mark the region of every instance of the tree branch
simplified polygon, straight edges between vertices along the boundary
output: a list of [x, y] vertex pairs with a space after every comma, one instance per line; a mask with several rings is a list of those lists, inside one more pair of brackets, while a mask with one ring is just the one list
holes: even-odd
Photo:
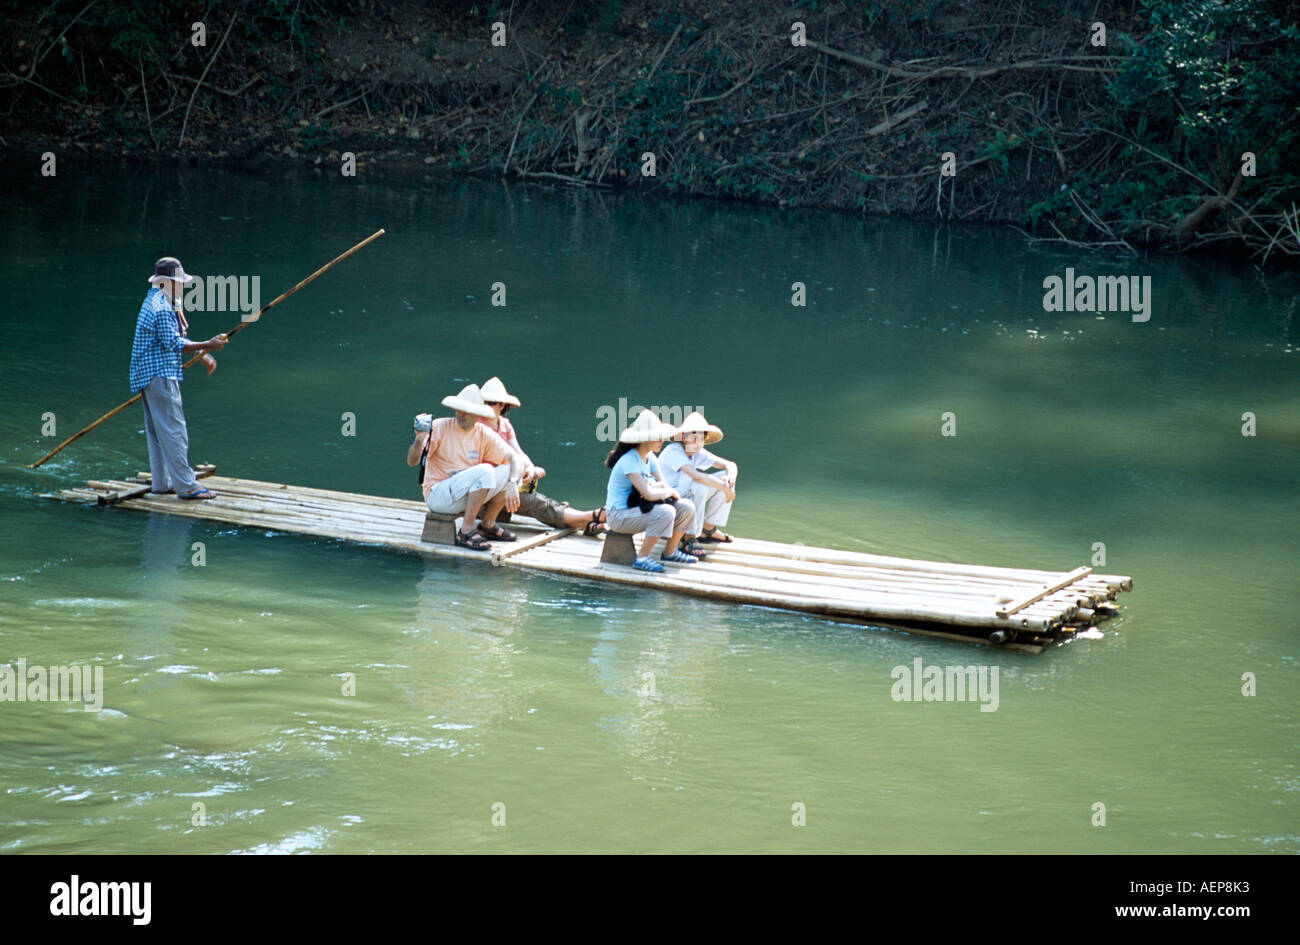
[[238, 16], [240, 10], [236, 9], [229, 24], [218, 45], [209, 59], [189, 100], [178, 140], [177, 149], [182, 146], [189, 115], [194, 101], [205, 77], [221, 51]]

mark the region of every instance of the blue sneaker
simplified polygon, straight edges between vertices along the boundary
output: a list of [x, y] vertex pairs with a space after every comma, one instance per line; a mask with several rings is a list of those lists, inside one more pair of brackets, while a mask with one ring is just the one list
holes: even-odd
[[661, 554], [661, 560], [677, 563], [686, 564], [692, 564], [697, 563], [699, 559], [691, 555], [684, 553], [679, 549], [670, 554]]
[[648, 556], [637, 556], [633, 565], [634, 569], [657, 573], [664, 572], [665, 568], [660, 564]]

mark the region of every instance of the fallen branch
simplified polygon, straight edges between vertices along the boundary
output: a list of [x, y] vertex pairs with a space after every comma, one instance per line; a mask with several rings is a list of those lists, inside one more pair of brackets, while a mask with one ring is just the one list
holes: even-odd
[[[216, 86], [207, 86], [212, 91], [217, 92], [228, 97], [239, 97], [250, 87], [254, 84], [262, 80], [263, 76], [259, 73], [243, 85], [237, 89], [233, 90], [224, 89]], [[189, 76], [177, 74], [171, 77], [198, 84], [201, 83], [201, 79], [195, 79]]]
[[555, 180], [571, 184], [576, 186], [606, 188], [610, 188], [613, 186], [600, 180], [587, 179], [550, 172], [533, 172], [516, 170], [516, 175], [521, 178], [528, 179], [538, 179]]
[[[1145, 146], [1124, 136], [1104, 128], [1099, 128], [1102, 132], [1108, 134], [1144, 151], [1173, 168], [1185, 174], [1200, 183], [1208, 190], [1225, 199], [1227, 205], [1231, 206], [1244, 213], [1243, 208], [1236, 202], [1234, 197], [1224, 195], [1212, 184], [1204, 178]], [[1247, 214], [1250, 219], [1261, 231], [1264, 238], [1268, 238], [1270, 234], [1252, 217]]]
[[1190, 236], [1204, 219], [1216, 210], [1231, 205], [1244, 180], [1244, 173], [1239, 170], [1226, 195], [1217, 192], [1203, 201], [1198, 207], [1184, 216], [1174, 228], [1174, 233], [1177, 239], [1184, 240]]
[[[901, 68], [849, 53], [808, 39], [807, 47], [834, 58], [900, 78], [927, 79], [958, 77], [974, 80], [1009, 71], [1040, 69], [1052, 69], [1056, 71], [1077, 71], [1095, 73], [1107, 73], [1122, 69], [1127, 60], [1111, 57], [1101, 60], [1097, 57], [1087, 56], [1056, 57], [983, 67], [945, 66], [923, 71]], [[1089, 66], [1071, 65], [1080, 60], [1093, 63]]]
[[693, 105], [722, 100], [728, 97], [741, 88], [750, 82], [757, 73], [758, 68], [756, 65], [749, 75], [739, 81], [728, 90], [717, 95], [691, 99], [683, 105], [683, 113]]
[[187, 106], [177, 146], [179, 149], [183, 144], [185, 131], [192, 106], [204, 79], [222, 49], [237, 18], [239, 12], [237, 8], [218, 45], [209, 59], [198, 81]]
[[58, 93], [33, 80], [17, 74], [7, 71], [6, 76], [18, 82], [24, 82], [34, 86], [52, 96], [79, 108], [90, 109], [97, 111], [102, 111], [107, 110], [107, 106], [98, 106], [79, 102]]
[[335, 110], [346, 106], [361, 100], [363, 94], [359, 94], [345, 101], [340, 102], [326, 108], [318, 112], [313, 116], [312, 121], [317, 120]]
[[1059, 238], [1054, 238], [1035, 236], [1012, 224], [1008, 224], [1014, 229], [1021, 233], [1031, 244], [1044, 243], [1062, 243], [1071, 247], [1087, 250], [1098, 250], [1117, 245], [1128, 245], [1111, 241], [1084, 241], [1067, 238], [1053, 223], [1049, 223], [1057, 233]]
[[1293, 202], [1289, 214], [1284, 210], [1282, 214], [1282, 224], [1264, 251], [1261, 266], [1266, 264], [1269, 254], [1284, 232], [1288, 232], [1296, 244], [1296, 250], [1293, 250], [1284, 243], [1281, 248], [1287, 255], [1296, 255], [1300, 250], [1300, 211], [1297, 210], [1296, 206]]
[[141, 86], [143, 93], [144, 101], [146, 109], [147, 125], [147, 129], [156, 152], [157, 148], [157, 139], [152, 130], [152, 119], [147, 88], [147, 83], [143, 69], [142, 63], [137, 56], [137, 63], [140, 73], [142, 82]]
[[645, 81], [648, 84], [666, 54], [683, 28], [683, 24], [679, 22], [679, 24], [671, 35], [650, 69]]
[[532, 105], [541, 94], [540, 88], [530, 99], [521, 112], [517, 120], [509, 149], [505, 159], [502, 165], [502, 173], [508, 172], [520, 129], [524, 118]]
[[1076, 206], [1087, 221], [1101, 232], [1110, 237], [1110, 243], [1102, 245], [1122, 245], [1135, 257], [1139, 255], [1127, 242], [1113, 232], [1109, 225], [1100, 219], [1098, 215], [1089, 208], [1072, 186], [1068, 191]]
[[929, 107], [928, 102], [922, 101], [869, 128], [865, 134], [874, 137], [883, 134]]

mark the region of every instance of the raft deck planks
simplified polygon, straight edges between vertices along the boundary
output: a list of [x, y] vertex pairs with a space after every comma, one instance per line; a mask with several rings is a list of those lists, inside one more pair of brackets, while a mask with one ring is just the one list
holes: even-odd
[[580, 536], [571, 529], [550, 530], [523, 516], [511, 522], [521, 541], [495, 544], [492, 554], [419, 540], [427, 510], [422, 502], [217, 476], [205, 468], [205, 480], [219, 495], [213, 500], [188, 500], [139, 492], [147, 473], [127, 480], [92, 480], [87, 488], [63, 490], [49, 497], [73, 502], [106, 504], [284, 532], [377, 545], [408, 552], [483, 561], [566, 576], [684, 593], [723, 601], [792, 610], [856, 623], [893, 626], [924, 634], [988, 645], [1037, 652], [1053, 640], [1068, 639], [1080, 610], [1089, 617], [1114, 611], [1108, 602], [1133, 585], [1129, 577], [1095, 575], [1086, 567], [1068, 573], [922, 561], [742, 538], [714, 548], [707, 561], [696, 565], [665, 564], [665, 574], [652, 574], [600, 561], [602, 541]]

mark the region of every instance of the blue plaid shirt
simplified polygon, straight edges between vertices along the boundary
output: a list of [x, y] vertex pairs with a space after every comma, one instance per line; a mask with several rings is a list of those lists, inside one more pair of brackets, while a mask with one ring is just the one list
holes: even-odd
[[129, 377], [132, 392], [139, 392], [157, 377], [173, 378], [179, 381], [183, 379], [181, 351], [188, 340], [180, 333], [179, 320], [165, 293], [156, 286], [147, 293], [139, 314], [132, 349]]

